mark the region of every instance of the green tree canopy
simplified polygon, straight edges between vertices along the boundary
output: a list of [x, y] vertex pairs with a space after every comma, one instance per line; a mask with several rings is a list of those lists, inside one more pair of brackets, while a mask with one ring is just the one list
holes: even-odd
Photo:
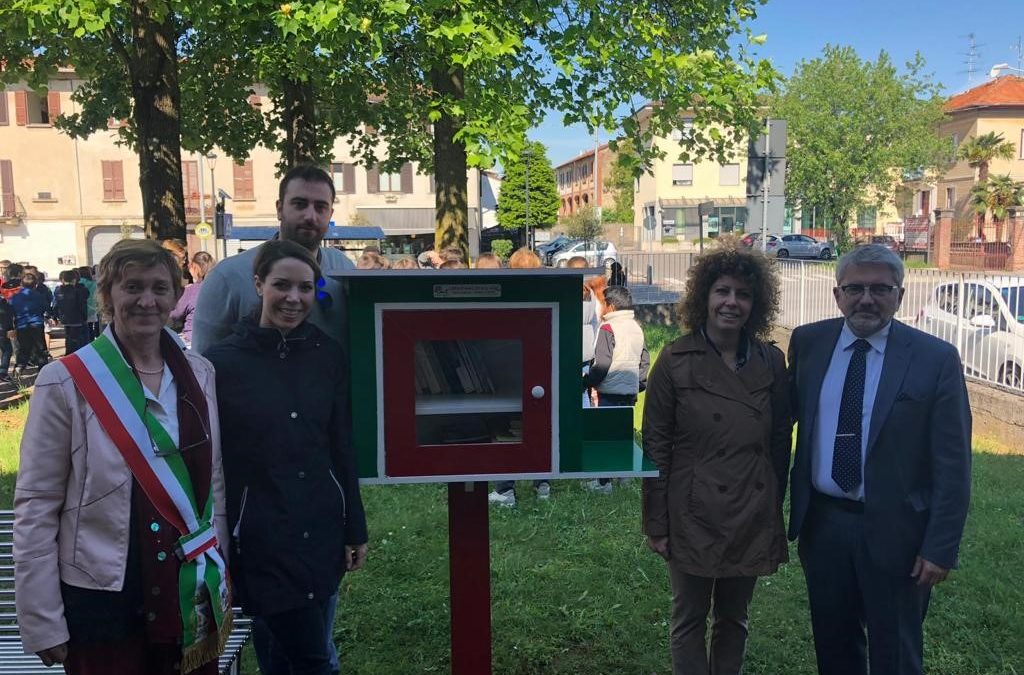
[[[367, 30], [380, 45], [379, 57], [366, 64], [365, 78], [379, 88], [381, 97], [372, 108], [373, 122], [393, 155], [415, 159], [435, 171], [437, 192], [437, 245], [466, 245], [466, 167], [513, 163], [522, 150], [526, 131], [540, 121], [546, 109], [555, 111], [566, 125], [582, 123], [590, 130], [622, 131], [638, 154], [640, 171], [660, 152], [650, 141], [656, 135], [667, 135], [685, 113], [696, 118], [692, 143], [681, 151], [691, 157], [706, 154], [725, 156], [756, 122], [758, 95], [774, 84], [777, 74], [766, 61], [755, 61], [729, 42], [754, 15], [760, 0], [695, 0], [679, 4], [653, 0], [625, 3], [602, 0], [515, 0], [500, 3], [466, 0], [456, 4], [441, 0], [349, 0], [339, 12], [334, 3], [321, 0], [276, 15], [280, 30], [326, 46], [350, 35], [354, 27]], [[635, 116], [638, 101], [657, 101], [649, 124], [640, 125]]]
[[566, 219], [565, 224], [566, 232], [569, 237], [589, 242], [597, 239], [602, 235], [603, 229], [601, 220], [595, 208], [591, 206], [587, 206], [580, 209]]
[[833, 235], [841, 244], [849, 238], [847, 222], [853, 212], [861, 207], [880, 206], [893, 199], [904, 170], [937, 170], [949, 162], [949, 141], [938, 136], [935, 129], [943, 117], [939, 88], [924, 72], [924, 61], [918, 54], [900, 73], [883, 50], [875, 61], [861, 60], [851, 47], [827, 46], [820, 58], [800, 62], [773, 106], [773, 116], [788, 120], [787, 191], [789, 198], [817, 208], [832, 225]]
[[507, 229], [518, 229], [526, 226], [545, 229], [554, 225], [557, 220], [560, 201], [554, 171], [543, 144], [538, 142], [528, 142], [516, 160], [510, 162], [506, 169], [498, 199], [496, 216], [500, 227]]
[[613, 163], [609, 174], [605, 180], [606, 186], [612, 191], [614, 202], [614, 208], [605, 207], [602, 212], [603, 220], [607, 222], [632, 224], [634, 219], [634, 204], [637, 158], [634, 150], [629, 145], [621, 145]]

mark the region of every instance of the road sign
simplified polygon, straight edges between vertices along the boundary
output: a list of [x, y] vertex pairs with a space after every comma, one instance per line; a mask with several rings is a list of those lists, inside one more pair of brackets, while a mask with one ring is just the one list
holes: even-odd
[[198, 238], [203, 239], [210, 239], [213, 235], [213, 228], [208, 222], [200, 222], [195, 227], [195, 233]]

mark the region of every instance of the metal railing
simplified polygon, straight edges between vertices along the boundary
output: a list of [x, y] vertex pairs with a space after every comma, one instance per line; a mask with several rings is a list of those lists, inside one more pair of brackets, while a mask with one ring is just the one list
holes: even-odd
[[[966, 377], [1024, 394], [1024, 276], [1002, 272], [965, 272], [913, 268], [906, 270], [903, 300], [895, 318], [955, 345], [961, 356]], [[836, 262], [786, 260], [777, 262], [781, 283], [781, 303], [777, 325], [790, 328], [841, 315], [833, 296]], [[676, 303], [684, 290], [687, 273], [695, 257], [692, 253], [649, 253], [620, 251], [617, 258], [626, 271], [629, 286], [636, 304]]]

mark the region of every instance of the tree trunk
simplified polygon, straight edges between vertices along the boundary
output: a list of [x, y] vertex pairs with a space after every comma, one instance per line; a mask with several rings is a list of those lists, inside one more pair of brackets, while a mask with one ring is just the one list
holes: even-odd
[[151, 5], [144, 0], [132, 0], [131, 13], [132, 44], [126, 50], [134, 106], [133, 117], [137, 134], [145, 235], [150, 238], [162, 239], [175, 238], [185, 240], [186, 230], [182, 178], [180, 140], [180, 105], [181, 99], [176, 47], [179, 37], [170, 11], [159, 23], [151, 12]]
[[284, 107], [282, 115], [286, 137], [286, 142], [283, 155], [288, 168], [305, 163], [314, 163], [316, 154], [316, 132], [315, 95], [312, 84], [285, 78], [282, 83], [282, 90], [284, 98]]
[[[464, 144], [454, 141], [455, 134], [462, 128], [462, 121], [445, 112], [434, 125], [433, 142], [435, 177], [435, 192], [436, 215], [435, 248], [439, 250], [449, 247], [459, 247], [468, 263], [468, 208], [467, 157]], [[431, 69], [431, 80], [434, 90], [438, 95], [458, 101], [464, 98], [464, 72], [462, 66], [441, 66]]]
[[[975, 220], [978, 239], [984, 238], [984, 230], [986, 218], [986, 212], [975, 212]], [[981, 162], [978, 166], [978, 183], [983, 185], [987, 183], [988, 179], [988, 162]]]

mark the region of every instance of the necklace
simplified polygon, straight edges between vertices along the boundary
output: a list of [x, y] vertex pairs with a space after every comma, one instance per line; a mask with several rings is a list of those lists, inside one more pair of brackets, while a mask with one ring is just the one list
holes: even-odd
[[150, 371], [144, 370], [137, 367], [135, 368], [136, 372], [143, 374], [150, 375], [162, 374], [164, 369], [162, 365], [158, 370]]

